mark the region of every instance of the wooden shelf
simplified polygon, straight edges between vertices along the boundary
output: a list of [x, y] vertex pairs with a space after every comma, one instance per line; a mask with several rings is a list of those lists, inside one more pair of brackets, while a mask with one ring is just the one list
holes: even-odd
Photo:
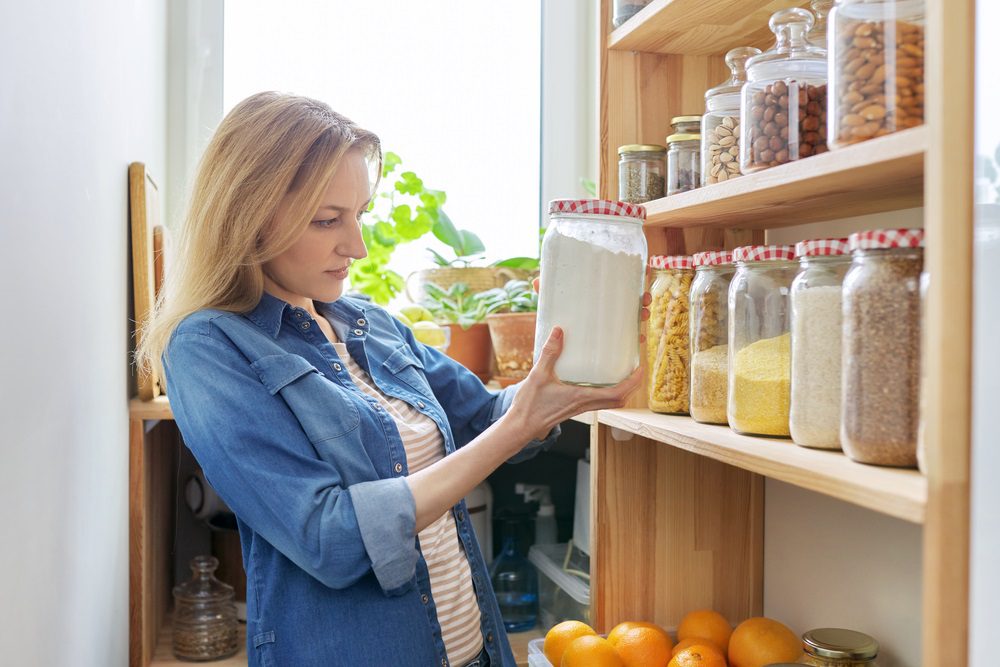
[[601, 410], [598, 414], [599, 423], [660, 442], [774, 479], [785, 482], [913, 523], [922, 524], [926, 516], [927, 480], [916, 470], [889, 468], [854, 463], [843, 453], [809, 449], [795, 445], [792, 440], [742, 436], [727, 427], [701, 424], [687, 417], [656, 414], [646, 409]]
[[823, 154], [676, 195], [647, 202], [647, 226], [676, 227], [700, 227], [773, 228], [915, 207], [923, 204], [924, 155], [928, 139], [927, 127], [921, 126]]
[[144, 401], [138, 398], [131, 398], [129, 405], [129, 409], [130, 417], [134, 419], [151, 420], [172, 420], [173, 416], [168, 397], [163, 394], [149, 401]]
[[588, 425], [592, 426], [597, 424], [597, 413], [594, 411], [588, 411], [575, 416], [571, 418], [573, 422], [574, 421]]
[[653, 0], [642, 10], [609, 35], [608, 49], [666, 54], [701, 55], [721, 55], [733, 47], [751, 45], [766, 49], [774, 42], [774, 37], [767, 24], [772, 13], [781, 9], [798, 6], [808, 6], [809, 2], [801, 0], [716, 0], [710, 3], [703, 0]]

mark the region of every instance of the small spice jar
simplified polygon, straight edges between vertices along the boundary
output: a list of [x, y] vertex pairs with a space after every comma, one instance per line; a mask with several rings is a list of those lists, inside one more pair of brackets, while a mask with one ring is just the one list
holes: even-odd
[[879, 465], [915, 467], [919, 416], [920, 336], [920, 278], [923, 261], [923, 229], [889, 229], [860, 232], [850, 235], [850, 247], [854, 258], [843, 284], [843, 379], [841, 443], [846, 454], [855, 461]]
[[706, 111], [702, 118], [701, 129], [702, 142], [701, 147], [701, 186], [739, 177], [740, 93], [742, 86], [746, 81], [746, 60], [761, 53], [759, 49], [752, 47], [737, 47], [726, 53], [725, 61], [732, 73], [728, 80], [710, 89], [705, 93]]
[[650, 200], [662, 198], [664, 194], [666, 165], [666, 148], [658, 145], [631, 144], [619, 147], [619, 200], [631, 203], [643, 203]]
[[876, 660], [880, 648], [878, 642], [867, 634], [853, 630], [836, 628], [821, 628], [808, 631], [802, 635], [804, 654], [799, 663], [816, 667], [878, 667]]
[[233, 588], [215, 578], [214, 573], [220, 563], [216, 558], [209, 556], [198, 556], [191, 560], [192, 579], [173, 588], [175, 607], [173, 622], [173, 653], [178, 659], [194, 661], [205, 661], [221, 659], [235, 654], [239, 648], [238, 629]]
[[629, 19], [649, 4], [650, 0], [614, 0], [613, 5], [613, 16], [612, 21], [615, 28], [619, 27]]
[[812, 14], [799, 7], [779, 11], [772, 15], [769, 25], [776, 36], [776, 45], [767, 52], [750, 58], [747, 64], [748, 83], [743, 86], [741, 101], [741, 172], [745, 174], [826, 152], [827, 112], [826, 106], [827, 86], [827, 66], [826, 51], [810, 43], [806, 37], [814, 22]]
[[851, 261], [847, 239], [824, 239], [799, 242], [795, 247], [800, 264], [800, 270], [792, 284], [791, 293], [792, 328], [791, 333], [791, 398], [789, 424], [791, 437], [798, 445], [823, 449], [840, 450], [842, 309], [841, 304], [842, 283]]
[[833, 26], [831, 62], [829, 133], [831, 149], [841, 147], [922, 124], [924, 119], [924, 83], [925, 13], [923, 0], [839, 0], [830, 15]]
[[650, 258], [650, 267], [656, 272], [650, 291], [652, 297], [647, 333], [648, 408], [655, 412], [673, 414], [687, 414], [689, 406], [690, 357], [689, 344], [689, 306], [691, 285], [694, 275], [691, 256], [666, 256], [658, 255]]
[[666, 138], [668, 146], [667, 157], [667, 196], [695, 189], [701, 185], [701, 153], [700, 116], [690, 116], [674, 118], [674, 125], [676, 132]]
[[697, 115], [674, 116], [670, 122], [674, 134], [696, 134], [700, 132], [701, 120], [701, 116]]
[[736, 271], [729, 288], [729, 390], [727, 413], [729, 425], [738, 433], [785, 437], [789, 436], [790, 372], [790, 313], [788, 294], [796, 272], [795, 251], [793, 246], [760, 245], [739, 247], [734, 252]]
[[693, 419], [701, 423], [727, 424], [728, 373], [728, 291], [735, 269], [732, 263], [732, 253], [728, 251], [707, 251], [694, 254], [695, 276], [691, 286], [690, 301], [691, 392], [689, 411]]

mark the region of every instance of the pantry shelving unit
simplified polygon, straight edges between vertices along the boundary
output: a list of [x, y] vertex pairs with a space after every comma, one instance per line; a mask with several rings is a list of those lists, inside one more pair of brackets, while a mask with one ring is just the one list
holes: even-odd
[[[680, 254], [764, 241], [764, 230], [922, 206], [926, 233], [925, 268], [930, 274], [923, 362], [929, 391], [922, 401], [928, 474], [855, 464], [839, 453], [805, 450], [785, 440], [741, 436], [724, 427], [700, 425], [685, 417], [657, 415], [646, 409], [644, 395], [636, 396], [627, 409], [602, 411], [591, 417], [592, 503], [592, 621], [600, 632], [623, 620], [652, 619], [669, 628], [689, 609], [710, 605], [734, 621], [763, 613], [765, 479], [774, 479], [922, 527], [922, 666], [959, 667], [967, 664], [971, 357], [973, 34], [974, 3], [970, 0], [927, 0], [926, 125], [647, 204], [646, 236], [651, 254]], [[611, 0], [600, 1], [600, 193], [610, 199], [617, 193], [617, 146], [632, 143], [662, 143], [672, 116], [703, 112], [705, 91], [729, 75], [722, 58], [728, 49], [741, 45], [771, 46], [768, 18], [775, 10], [809, 3], [789, 0], [654, 0], [618, 29], [611, 28]]]

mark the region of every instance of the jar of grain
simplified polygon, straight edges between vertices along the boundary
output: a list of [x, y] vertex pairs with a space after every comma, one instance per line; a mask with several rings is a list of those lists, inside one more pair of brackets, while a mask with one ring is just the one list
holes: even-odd
[[833, 26], [831, 63], [829, 133], [831, 149], [841, 147], [922, 124], [924, 117], [924, 35], [925, 13], [923, 0], [839, 0], [830, 15]]
[[549, 206], [550, 221], [542, 243], [540, 286], [534, 357], [536, 361], [554, 326], [559, 326], [564, 332], [563, 350], [555, 366], [556, 375], [564, 382], [581, 385], [604, 386], [616, 384], [627, 378], [640, 364], [639, 328], [641, 305], [644, 288], [647, 247], [642, 225], [646, 210], [640, 205], [614, 201], [588, 200], [553, 200]]
[[791, 287], [792, 328], [791, 333], [791, 398], [789, 424], [791, 437], [798, 445], [823, 449], [840, 450], [841, 374], [841, 345], [842, 331], [841, 290], [844, 277], [850, 265], [848, 239], [822, 239], [799, 242], [795, 248], [801, 267]]
[[919, 229], [889, 229], [855, 233], [849, 237], [853, 258], [843, 286], [843, 380], [841, 442], [845, 453], [856, 462], [912, 468], [916, 465], [920, 352], [920, 276], [922, 268], [923, 231]]
[[793, 246], [742, 246], [734, 251], [736, 271], [729, 289], [729, 392], [727, 410], [728, 424], [739, 433], [785, 437], [789, 435], [790, 373], [790, 310], [788, 302], [789, 291], [796, 272], [795, 251]]
[[780, 10], [771, 16], [769, 26], [776, 36], [776, 44], [771, 50], [750, 58], [747, 64], [748, 83], [743, 86], [741, 98], [741, 172], [745, 174], [826, 152], [826, 110], [827, 80], [826, 50], [809, 43], [807, 36], [814, 23], [812, 13], [800, 8]]
[[740, 93], [742, 86], [746, 81], [746, 63], [749, 58], [762, 52], [755, 47], [737, 47], [726, 53], [725, 61], [732, 73], [728, 80], [710, 89], [705, 93], [706, 113], [702, 116], [701, 129], [701, 186], [739, 177], [739, 133]]
[[612, 12], [612, 21], [615, 28], [619, 27], [629, 19], [649, 4], [650, 0], [614, 0]]
[[657, 256], [650, 257], [650, 267], [656, 272], [650, 291], [652, 297], [647, 333], [648, 408], [654, 412], [674, 414], [687, 414], [689, 406], [689, 304], [691, 285], [694, 274], [691, 256]]
[[633, 144], [619, 147], [619, 200], [631, 203], [643, 203], [650, 200], [662, 198], [664, 194], [666, 165], [666, 148], [658, 145], [649, 145]]
[[802, 637], [804, 654], [799, 663], [816, 667], [878, 667], [876, 660], [879, 652], [879, 643], [872, 637], [864, 633], [848, 629], [834, 628], [819, 628], [804, 633]]
[[691, 286], [690, 303], [691, 390], [690, 403], [690, 415], [699, 423], [727, 424], [728, 374], [728, 291], [735, 269], [732, 263], [732, 253], [728, 251], [708, 251], [694, 254], [695, 276]]

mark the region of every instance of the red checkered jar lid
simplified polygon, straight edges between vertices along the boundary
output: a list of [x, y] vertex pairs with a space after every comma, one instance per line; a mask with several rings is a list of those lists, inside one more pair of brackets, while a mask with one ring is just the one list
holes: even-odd
[[796, 256], [794, 247], [790, 245], [755, 245], [751, 246], [744, 246], [736, 248], [733, 253], [733, 261], [742, 263], [766, 261], [787, 261], [794, 260]]
[[888, 249], [895, 248], [918, 248], [923, 247], [924, 239], [924, 231], [920, 229], [881, 229], [858, 232], [850, 235], [849, 239], [850, 251], [857, 250]]
[[725, 264], [729, 264], [733, 262], [733, 252], [723, 250], [721, 251], [704, 251], [693, 254], [693, 264], [695, 267], [702, 266], [712, 266]]
[[614, 216], [645, 220], [646, 212], [643, 206], [636, 204], [618, 201], [591, 199], [572, 200], [568, 199], [558, 199], [550, 201], [548, 214], [581, 214]]
[[688, 256], [671, 256], [655, 255], [650, 257], [649, 264], [651, 268], [656, 270], [679, 269], [692, 269], [692, 257]]
[[850, 253], [849, 242], [847, 238], [841, 238], [839, 239], [820, 239], [801, 241], [796, 244], [795, 251], [797, 257], [831, 256], [846, 255]]

